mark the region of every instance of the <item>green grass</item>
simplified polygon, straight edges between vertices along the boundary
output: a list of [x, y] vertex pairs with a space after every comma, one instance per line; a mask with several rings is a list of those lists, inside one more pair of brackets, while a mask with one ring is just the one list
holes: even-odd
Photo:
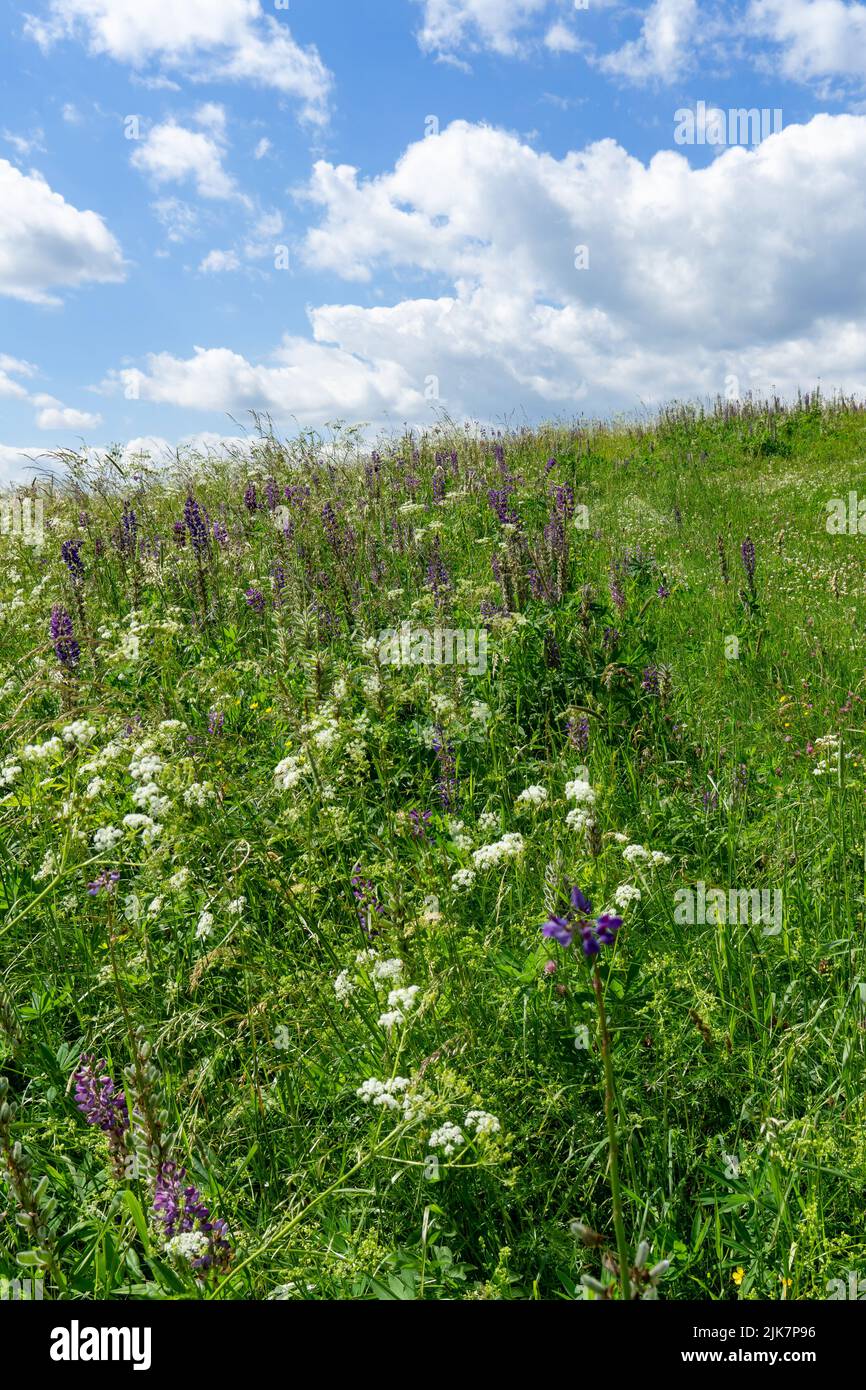
[[[848, 404], [803, 400], [794, 408], [672, 409], [646, 425], [551, 427], [502, 435], [444, 430], [383, 445], [375, 476], [349, 433], [282, 444], [265, 431], [250, 458], [184, 459], [172, 473], [71, 459], [70, 481], [45, 499], [45, 545], [0, 540], [0, 768], [21, 768], [0, 781], [0, 1071], [17, 1106], [0, 1129], [53, 1199], [30, 1229], [15, 1219], [22, 1184], [0, 1177], [0, 1277], [43, 1271], [52, 1298], [583, 1299], [582, 1274], [602, 1277], [602, 1259], [571, 1232], [580, 1220], [614, 1243], [601, 1065], [590, 970], [581, 956], [542, 939], [540, 928], [562, 889], [578, 883], [600, 912], [625, 882], [641, 889], [601, 967], [613, 1051], [627, 1241], [672, 1262], [659, 1291], [664, 1299], [826, 1298], [829, 1281], [866, 1268], [862, 1215], [866, 1170], [864, 897], [866, 705], [864, 536], [827, 533], [828, 501], [866, 487], [866, 415]], [[94, 1052], [142, 1107], [136, 1035], [150, 1043], [152, 1129], [230, 1232], [232, 1263], [201, 1278], [165, 1251], [143, 1154], [119, 1177], [105, 1136], [77, 1111], [69, 1082], [81, 1052]], [[478, 630], [482, 603], [493, 605], [486, 667], [376, 667], [377, 635], [402, 623]], [[680, 924], [676, 893], [695, 886], [780, 891], [784, 914], [778, 935], [753, 922]], [[172, 535], [189, 491], [229, 535], [197, 555]], [[545, 538], [554, 485], [569, 485], [589, 528], [567, 523], [568, 556], [559, 562]], [[568, 826], [565, 786], [583, 763], [596, 794], [591, 832]], [[57, 660], [48, 630], [54, 604], [70, 612], [82, 658], [70, 672]], [[524, 847], [455, 888], [452, 876], [504, 833], [519, 833]], [[364, 1081], [407, 1077], [410, 1114], [359, 1098]], [[434, 727], [453, 749], [459, 807], [442, 810]], [[264, 501], [267, 478], [294, 487], [291, 537], [281, 533]], [[494, 445], [502, 445], [518, 527], [501, 527], [487, 495], [504, 484]], [[378, 1024], [393, 986], [419, 986], [403, 1025]], [[368, 948], [403, 963], [401, 978], [378, 983], [355, 956]], [[372, 942], [359, 922], [352, 872], [370, 883]], [[668, 862], [628, 864], [620, 837], [663, 854]], [[74, 583], [59, 547], [77, 537], [85, 575]], [[436, 597], [427, 580], [436, 540], [449, 585]], [[148, 813], [163, 828], [153, 836], [122, 825], [129, 813]], [[463, 1133], [450, 1154], [428, 1142], [447, 1123]], [[753, 594], [739, 552], [748, 535], [757, 552]], [[136, 512], [136, 545], [119, 545], [123, 508]], [[277, 788], [274, 768], [298, 758], [296, 785]], [[569, 721], [589, 721], [587, 751], [569, 743]], [[153, 781], [163, 804], [135, 804], [134, 788]], [[476, 1136], [465, 1119], [475, 1109], [500, 1122]], [[59, 735], [62, 746], [35, 760], [22, 751]], [[114, 869], [117, 889], [89, 895], [88, 884]], [[106, 825], [124, 833], [102, 853], [92, 839]], [[516, 801], [533, 784], [549, 794], [537, 808]], [[77, 720], [92, 726], [81, 744], [61, 733]], [[647, 668], [660, 671], [660, 694], [644, 688]], [[321, 516], [328, 503], [337, 521], [332, 544]], [[341, 999], [333, 986], [343, 970], [354, 988]], [[154, 754], [153, 775], [129, 765]], [[614, 565], [625, 606], [610, 595]], [[420, 835], [411, 811], [431, 813]]]

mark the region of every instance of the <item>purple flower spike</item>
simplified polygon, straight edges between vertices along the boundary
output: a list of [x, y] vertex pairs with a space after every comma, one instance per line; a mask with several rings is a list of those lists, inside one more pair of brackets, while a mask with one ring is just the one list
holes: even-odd
[[89, 1124], [96, 1126], [103, 1132], [120, 1139], [129, 1126], [129, 1119], [124, 1091], [118, 1089], [108, 1073], [104, 1059], [94, 1062], [93, 1055], [81, 1054], [80, 1066], [74, 1075], [76, 1104]]
[[570, 891], [571, 909], [563, 916], [552, 915], [542, 927], [543, 936], [556, 940], [564, 949], [571, 946], [575, 933], [579, 933], [584, 956], [588, 958], [598, 955], [602, 947], [613, 945], [618, 931], [622, 924], [622, 917], [605, 912], [593, 920], [591, 903], [579, 887], [575, 886]]
[[202, 1200], [196, 1187], [190, 1184], [184, 1185], [186, 1170], [169, 1161], [160, 1166], [154, 1197], [153, 1208], [162, 1225], [167, 1240], [182, 1234], [196, 1233], [207, 1238], [207, 1244], [202, 1254], [191, 1262], [193, 1268], [207, 1270], [214, 1266], [225, 1267], [231, 1259], [231, 1247], [226, 1235], [226, 1222], [220, 1218], [211, 1222], [209, 1209]]
[[591, 904], [587, 898], [576, 885], [571, 891], [570, 898], [572, 906], [575, 910], [587, 915], [591, 914], [592, 910]]
[[557, 916], [552, 916], [542, 927], [542, 934], [557, 941], [562, 947], [567, 948], [571, 946], [574, 933], [565, 918]]
[[59, 605], [55, 605], [52, 610], [49, 627], [50, 636], [58, 662], [69, 670], [78, 666], [80, 659], [80, 647], [74, 636], [73, 623], [70, 614]]

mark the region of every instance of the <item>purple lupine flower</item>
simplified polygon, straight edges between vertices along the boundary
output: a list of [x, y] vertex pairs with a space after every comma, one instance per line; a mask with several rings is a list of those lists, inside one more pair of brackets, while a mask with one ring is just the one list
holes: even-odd
[[520, 518], [510, 505], [511, 487], [506, 486], [501, 489], [488, 489], [488, 498], [490, 505], [502, 525], [520, 526]]
[[91, 1054], [81, 1054], [79, 1068], [74, 1075], [76, 1105], [90, 1125], [96, 1126], [103, 1132], [120, 1140], [129, 1126], [129, 1118], [124, 1090], [118, 1089], [107, 1071], [106, 1063], [103, 1059], [95, 1061]]
[[588, 717], [584, 716], [576, 720], [572, 719], [568, 721], [567, 734], [569, 745], [580, 752], [585, 752], [588, 746], [590, 725]]
[[80, 551], [83, 541], [70, 539], [63, 542], [61, 546], [61, 558], [75, 584], [84, 578], [85, 569], [80, 556]]
[[445, 497], [445, 474], [441, 464], [434, 471], [432, 477], [432, 494], [433, 500], [437, 505], [442, 503]]
[[201, 507], [191, 493], [187, 497], [184, 507], [184, 520], [191, 544], [197, 555], [207, 550], [209, 542], [209, 531], [207, 514]]
[[570, 892], [570, 908], [565, 914], [559, 915], [552, 914], [542, 928], [543, 935], [558, 942], [564, 948], [570, 947], [576, 933], [580, 936], [583, 953], [588, 958], [599, 954], [602, 947], [612, 945], [622, 924], [622, 918], [613, 914], [605, 913], [593, 919], [591, 903], [576, 885]]
[[411, 829], [412, 833], [415, 838], [426, 839], [426, 830], [430, 823], [433, 814], [428, 810], [420, 811], [416, 809], [411, 809], [408, 813], [411, 824]]
[[271, 512], [276, 509], [278, 498], [278, 486], [276, 481], [273, 477], [269, 477], [265, 487], [265, 498], [267, 507]]
[[659, 599], [663, 601], [667, 599], [670, 595], [671, 590], [664, 582], [657, 587], [657, 595]]
[[434, 730], [433, 745], [439, 767], [439, 776], [436, 786], [440, 806], [446, 811], [454, 809], [457, 801], [457, 789], [456, 766], [453, 744], [445, 739], [444, 732], [441, 725], [437, 725]]
[[90, 896], [98, 896], [102, 891], [113, 892], [117, 883], [120, 878], [120, 873], [116, 871], [104, 871], [99, 877], [88, 885], [88, 892]]
[[173, 537], [176, 543], [179, 548], [184, 548], [186, 544], [186, 527], [184, 522], [178, 521], [173, 524]]
[[182, 1234], [197, 1233], [207, 1238], [207, 1247], [201, 1255], [190, 1262], [195, 1269], [207, 1269], [226, 1266], [231, 1258], [231, 1246], [226, 1236], [227, 1228], [224, 1219], [211, 1220], [209, 1208], [202, 1200], [197, 1188], [191, 1184], [185, 1184], [186, 1170], [170, 1160], [161, 1164], [158, 1173], [153, 1204], [154, 1211], [161, 1222], [167, 1241]]
[[258, 505], [256, 488], [254, 484], [249, 484], [245, 489], [243, 498], [244, 504], [248, 512], [252, 514], [256, 512]]
[[441, 557], [440, 538], [436, 536], [427, 567], [427, 583], [432, 591], [436, 607], [441, 607], [447, 592], [450, 587], [450, 578]]
[[246, 603], [253, 611], [259, 614], [264, 613], [265, 603], [265, 598], [263, 592], [253, 587], [249, 587], [245, 594]]
[[210, 736], [217, 737], [222, 734], [225, 718], [225, 714], [215, 709], [209, 710], [208, 725], [208, 732]]
[[656, 666], [650, 666], [645, 668], [642, 675], [641, 684], [642, 689], [652, 696], [658, 696], [661, 691], [661, 670]]
[[609, 651], [613, 649], [619, 642], [621, 638], [619, 631], [614, 626], [606, 626], [603, 633], [602, 642], [605, 649]]
[[130, 555], [135, 552], [138, 526], [136, 513], [133, 509], [124, 506], [118, 538], [118, 548], [123, 555]]
[[61, 665], [71, 670], [78, 666], [80, 659], [80, 647], [74, 636], [73, 623], [70, 614], [59, 605], [55, 605], [52, 610], [49, 626], [50, 637], [54, 647], [55, 654]]
[[557, 466], [557, 460], [554, 456], [548, 459], [548, 460], [545, 466], [545, 473], [548, 474]]
[[754, 543], [748, 535], [741, 544], [741, 557], [750, 593], [754, 597], [756, 592], [754, 579], [756, 566], [756, 556]]
[[215, 520], [212, 527], [212, 533], [214, 538], [218, 544], [222, 545], [228, 542], [229, 536], [227, 529], [221, 521]]
[[609, 590], [611, 599], [618, 611], [622, 612], [625, 607], [626, 599], [619, 580], [616, 574], [612, 574], [609, 584]]
[[352, 879], [352, 891], [356, 900], [358, 920], [361, 927], [370, 938], [377, 934], [371, 927], [370, 921], [371, 913], [381, 917], [385, 910], [377, 898], [375, 888], [372, 882], [360, 874], [360, 864], [356, 864], [353, 870]]

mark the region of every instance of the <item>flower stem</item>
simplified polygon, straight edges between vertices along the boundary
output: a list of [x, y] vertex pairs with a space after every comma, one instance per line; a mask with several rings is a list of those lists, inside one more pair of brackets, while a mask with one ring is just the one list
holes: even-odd
[[610, 1162], [610, 1180], [615, 1231], [618, 1255], [621, 1295], [624, 1300], [630, 1300], [631, 1294], [629, 1274], [630, 1262], [624, 1227], [619, 1172], [614, 1083], [610, 1040], [607, 1024], [598, 960], [593, 963], [592, 977], [598, 1012], [599, 1026], [605, 1081], [605, 1110], [607, 1125]]

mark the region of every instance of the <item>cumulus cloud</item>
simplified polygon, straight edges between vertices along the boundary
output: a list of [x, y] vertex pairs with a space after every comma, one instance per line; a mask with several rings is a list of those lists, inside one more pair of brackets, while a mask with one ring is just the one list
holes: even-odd
[[781, 70], [784, 76], [795, 81], [805, 82], [835, 78], [861, 80], [866, 79], [866, 5], [842, 0], [752, 0], [748, 13], [749, 30], [757, 36], [769, 39], [779, 46]]
[[[208, 131], [188, 129], [171, 119], [153, 127], [137, 145], [131, 156], [131, 164], [158, 185], [191, 181], [201, 197], [209, 199], [229, 199], [241, 196], [233, 179], [223, 167], [224, 147], [221, 136], [222, 126], [211, 123]], [[210, 107], [211, 112], [222, 110], [217, 107]]]
[[309, 310], [312, 340], [287, 337], [267, 361], [252, 362], [227, 347], [196, 348], [191, 357], [162, 353], [116, 375], [143, 400], [220, 413], [255, 408], [311, 424], [334, 418], [429, 420], [438, 404], [454, 415], [490, 418], [523, 409], [533, 417], [582, 409], [601, 413], [677, 397], [718, 395], [734, 378], [741, 392], [815, 385], [866, 390], [866, 279], [861, 250], [866, 232], [866, 117], [819, 115], [806, 125], [790, 126], [753, 149], [729, 148], [706, 167], [693, 168], [679, 151], [662, 151], [645, 164], [609, 138], [559, 158], [537, 151], [509, 132], [462, 122], [409, 147], [392, 171], [366, 181], [351, 167], [318, 162], [306, 193], [320, 214], [300, 251], [310, 267], [363, 283], [384, 269], [423, 278], [426, 292], [390, 305], [326, 304]]
[[530, 21], [548, 8], [551, 0], [420, 0], [424, 7], [422, 24], [418, 37], [422, 49], [438, 53], [451, 53], [468, 46], [489, 48], [503, 55], [512, 55], [518, 50], [518, 35]]
[[314, 46], [299, 46], [286, 25], [266, 13], [258, 0], [130, 0], [50, 0], [43, 13], [26, 17], [25, 31], [44, 49], [67, 37], [84, 39], [92, 53], [106, 55], [139, 71], [152, 63], [196, 81], [247, 82], [277, 91], [298, 101], [303, 119], [320, 124], [326, 119], [332, 78]]
[[13, 378], [22, 376], [28, 378], [35, 374], [36, 368], [30, 363], [0, 352], [0, 399], [26, 399], [28, 394], [25, 385]]
[[240, 269], [240, 260], [234, 251], [226, 251], [218, 249], [213, 249], [203, 258], [199, 265], [199, 272], [204, 273], [218, 273], [234, 271]]
[[[65, 430], [74, 431], [94, 429], [100, 425], [102, 420], [101, 415], [63, 406], [61, 402], [53, 402], [45, 405], [39, 411], [36, 418], [36, 426], [41, 430]], [[36, 404], [40, 403], [37, 397]]]
[[618, 50], [601, 58], [598, 64], [603, 72], [637, 83], [653, 80], [674, 81], [681, 76], [688, 64], [699, 21], [699, 13], [696, 0], [653, 0], [644, 20], [639, 38], [628, 42]]
[[80, 211], [55, 192], [38, 172], [23, 173], [7, 161], [0, 159], [0, 294], [35, 304], [49, 305], [61, 302], [53, 291], [77, 287], [89, 282], [108, 283], [123, 281], [125, 274], [120, 246], [99, 215], [91, 211]]

